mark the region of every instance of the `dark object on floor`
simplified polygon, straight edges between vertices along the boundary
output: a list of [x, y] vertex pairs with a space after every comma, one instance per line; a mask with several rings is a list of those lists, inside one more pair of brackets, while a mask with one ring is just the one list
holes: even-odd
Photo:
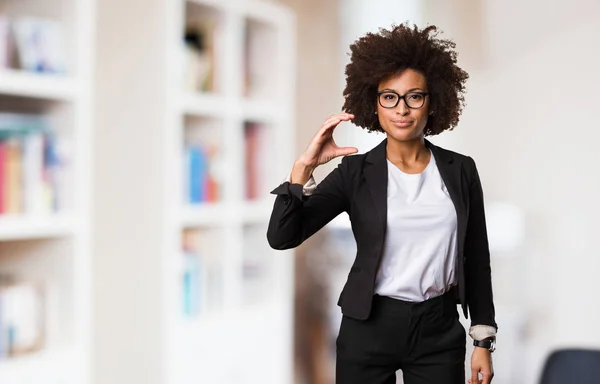
[[584, 349], [561, 349], [553, 352], [548, 356], [543, 370], [540, 384], [596, 384], [600, 383], [600, 350]]

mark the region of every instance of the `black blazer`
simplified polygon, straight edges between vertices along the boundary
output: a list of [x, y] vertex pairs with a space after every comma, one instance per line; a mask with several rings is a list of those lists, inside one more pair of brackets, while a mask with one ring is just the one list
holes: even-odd
[[[361, 320], [369, 318], [376, 277], [383, 250], [387, 226], [387, 179], [386, 138], [376, 147], [364, 154], [343, 157], [341, 162], [317, 187], [311, 196], [302, 196], [302, 185], [285, 182], [271, 192], [276, 195], [267, 233], [268, 242], [272, 248], [282, 250], [296, 247], [343, 211], [347, 212], [350, 218], [352, 229], [357, 245], [357, 254], [346, 283], [338, 301], [344, 315]], [[485, 218], [483, 192], [475, 163], [472, 158], [438, 147], [425, 139], [425, 144], [433, 153], [442, 178], [449, 192], [457, 213], [458, 242], [457, 271], [458, 283], [456, 291], [457, 300], [461, 305], [466, 319], [470, 311], [472, 325], [488, 325], [496, 327], [491, 278], [490, 258]]]

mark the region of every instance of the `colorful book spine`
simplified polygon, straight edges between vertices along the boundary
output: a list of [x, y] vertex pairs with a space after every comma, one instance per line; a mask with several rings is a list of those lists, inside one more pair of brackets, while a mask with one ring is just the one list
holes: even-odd
[[8, 152], [6, 143], [4, 141], [0, 141], [0, 214], [6, 213], [6, 174], [7, 152]]
[[219, 198], [219, 184], [214, 173], [214, 162], [210, 152], [206, 147], [199, 145], [189, 145], [185, 147], [184, 164], [184, 188], [186, 192], [186, 201], [191, 204], [197, 204], [217, 201]]
[[61, 202], [64, 198], [61, 188], [65, 182], [61, 178], [67, 166], [62, 159], [63, 155], [58, 152], [58, 146], [62, 143], [51, 130], [43, 116], [0, 113], [0, 214], [39, 214], [55, 212], [62, 208]]

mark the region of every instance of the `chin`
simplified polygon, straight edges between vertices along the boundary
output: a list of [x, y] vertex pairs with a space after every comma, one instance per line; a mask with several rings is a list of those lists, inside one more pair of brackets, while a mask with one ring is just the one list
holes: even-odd
[[413, 131], [411, 129], [410, 131], [400, 132], [396, 131], [389, 134], [387, 135], [390, 136], [397, 141], [410, 141], [421, 138], [420, 137], [420, 136]]

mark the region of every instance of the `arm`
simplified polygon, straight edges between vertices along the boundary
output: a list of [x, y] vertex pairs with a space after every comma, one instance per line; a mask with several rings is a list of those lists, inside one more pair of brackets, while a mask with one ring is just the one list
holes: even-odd
[[465, 244], [466, 263], [465, 268], [467, 302], [470, 310], [472, 326], [483, 325], [497, 328], [493, 298], [491, 276], [490, 257], [486, 225], [485, 216], [483, 192], [478, 172], [474, 161], [470, 157], [471, 166], [470, 203], [470, 207]]
[[350, 121], [354, 116], [346, 112], [330, 116], [317, 132], [301, 156], [294, 164], [289, 181], [285, 182], [271, 192], [277, 195], [273, 208], [267, 232], [267, 238], [271, 247], [275, 249], [287, 249], [296, 247], [347, 208], [348, 202], [344, 178], [348, 176], [347, 167], [347, 159], [343, 158], [341, 164], [324, 179], [311, 196], [303, 195], [303, 185], [312, 178], [312, 173], [315, 168], [337, 157], [356, 153], [359, 149], [352, 147], [338, 147], [333, 138], [333, 131], [341, 121]]
[[309, 196], [303, 192], [303, 188], [310, 190], [310, 181], [304, 185], [295, 183], [285, 182], [271, 192], [277, 195], [273, 208], [267, 232], [267, 238], [271, 247], [275, 249], [287, 249], [296, 247], [320, 229], [339, 214], [348, 209], [348, 200], [346, 192], [345, 178], [347, 177], [347, 160], [344, 156], [340, 165], [329, 174], [316, 188]]
[[[481, 340], [495, 334], [497, 330], [493, 300], [491, 277], [490, 256], [485, 217], [483, 192], [478, 172], [474, 160], [469, 158], [472, 170], [469, 194], [470, 198], [470, 206], [465, 245], [466, 264], [465, 269], [467, 300], [471, 317], [470, 335], [477, 340]], [[475, 346], [471, 359], [471, 375], [470, 384], [490, 384], [494, 376], [491, 354], [487, 349]], [[479, 381], [479, 375], [483, 377]]]

